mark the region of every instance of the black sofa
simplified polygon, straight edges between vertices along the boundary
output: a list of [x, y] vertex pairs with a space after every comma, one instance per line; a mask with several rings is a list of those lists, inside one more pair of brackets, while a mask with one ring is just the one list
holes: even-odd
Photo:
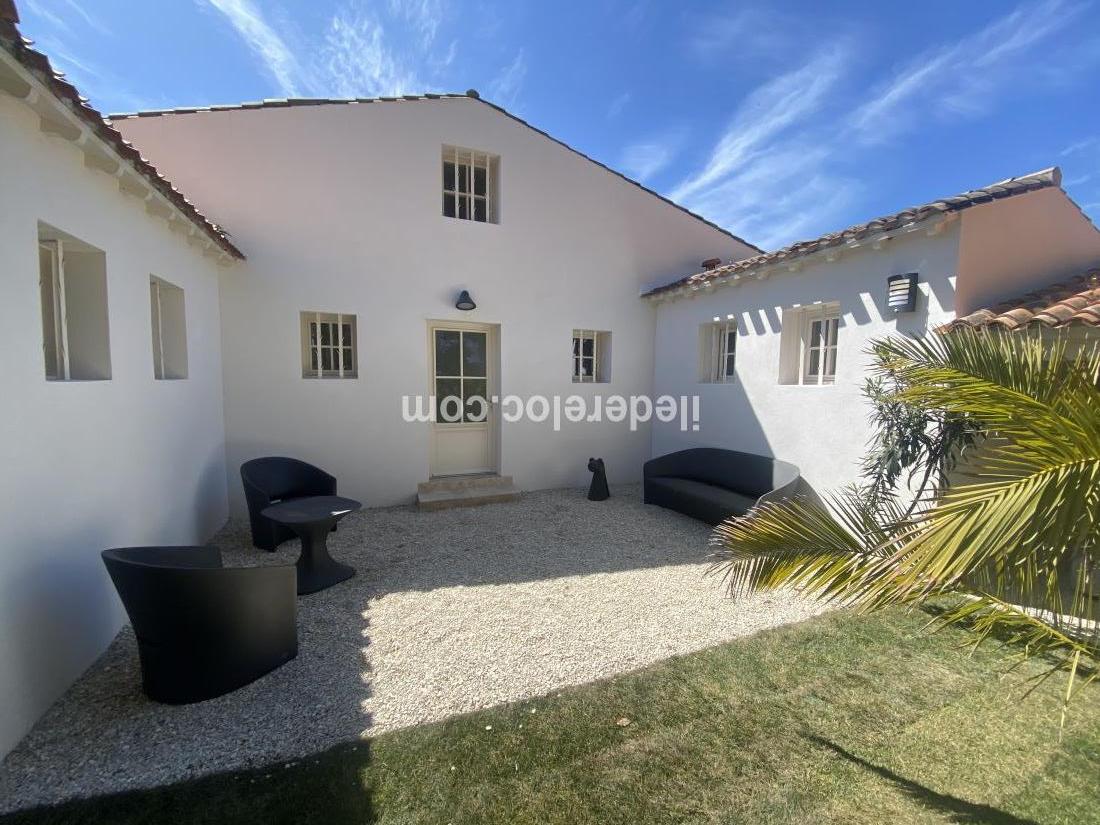
[[257, 548], [273, 551], [283, 542], [297, 536], [289, 528], [275, 523], [261, 515], [264, 509], [274, 503], [304, 497], [337, 495], [337, 478], [316, 467], [300, 460], [286, 457], [263, 457], [248, 461], [241, 465], [240, 471], [249, 514], [252, 543]]
[[131, 621], [138, 644], [144, 693], [152, 700], [169, 704], [185, 704], [212, 698], [238, 689], [297, 656], [297, 577], [294, 565], [223, 568], [220, 551], [212, 547], [130, 547], [105, 550], [101, 556]]
[[798, 467], [787, 462], [764, 456], [716, 448], [693, 448], [665, 455], [646, 462], [644, 466], [644, 502], [680, 512], [714, 525], [732, 516], [742, 515], [762, 501], [791, 497], [805, 489]]

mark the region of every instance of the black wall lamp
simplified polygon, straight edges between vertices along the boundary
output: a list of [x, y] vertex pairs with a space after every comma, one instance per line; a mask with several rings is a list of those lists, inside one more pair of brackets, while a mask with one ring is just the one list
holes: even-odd
[[888, 289], [887, 296], [887, 308], [895, 313], [911, 312], [916, 310], [918, 273], [907, 273], [890, 276], [887, 280]]
[[471, 297], [467, 290], [462, 290], [455, 304], [456, 308], [463, 311], [468, 311], [476, 309], [476, 304]]

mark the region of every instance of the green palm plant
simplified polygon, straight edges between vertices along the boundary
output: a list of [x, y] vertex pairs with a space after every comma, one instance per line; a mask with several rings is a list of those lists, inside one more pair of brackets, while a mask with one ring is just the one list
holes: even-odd
[[993, 635], [1017, 643], [1020, 661], [1043, 655], [1051, 662], [1040, 678], [1068, 669], [1067, 703], [1077, 689], [1097, 677], [1100, 660], [1100, 582], [1100, 399], [1100, 352], [1096, 347], [1071, 350], [1064, 339], [1045, 339], [1037, 333], [993, 333], [966, 329], [919, 339], [892, 338], [874, 343], [872, 372], [891, 388], [887, 401], [951, 423], [943, 432], [969, 447], [956, 468], [941, 443], [931, 461], [955, 470], [955, 484], [940, 483], [920, 495], [916, 506], [903, 506], [898, 496], [852, 487], [818, 501], [805, 498], [764, 504], [748, 514], [719, 525], [714, 532], [715, 567], [733, 594], [794, 586], [813, 596], [870, 611], [897, 604], [916, 605], [932, 599], [946, 606], [936, 621], [971, 629], [975, 644]]

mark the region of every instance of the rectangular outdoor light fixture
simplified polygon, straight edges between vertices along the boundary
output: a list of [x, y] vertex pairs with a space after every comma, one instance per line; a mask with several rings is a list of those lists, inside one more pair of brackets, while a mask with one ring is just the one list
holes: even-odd
[[887, 280], [888, 289], [887, 298], [887, 308], [895, 313], [910, 312], [915, 311], [917, 298], [917, 285], [918, 273], [907, 273], [890, 276]]

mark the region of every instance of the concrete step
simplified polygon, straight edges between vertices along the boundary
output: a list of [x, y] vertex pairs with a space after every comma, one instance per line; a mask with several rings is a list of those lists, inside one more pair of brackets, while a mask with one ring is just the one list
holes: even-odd
[[417, 502], [420, 509], [433, 510], [455, 507], [476, 506], [491, 503], [510, 501], [517, 499], [520, 493], [515, 487], [511, 476], [502, 476], [493, 474], [440, 477], [418, 484]]

